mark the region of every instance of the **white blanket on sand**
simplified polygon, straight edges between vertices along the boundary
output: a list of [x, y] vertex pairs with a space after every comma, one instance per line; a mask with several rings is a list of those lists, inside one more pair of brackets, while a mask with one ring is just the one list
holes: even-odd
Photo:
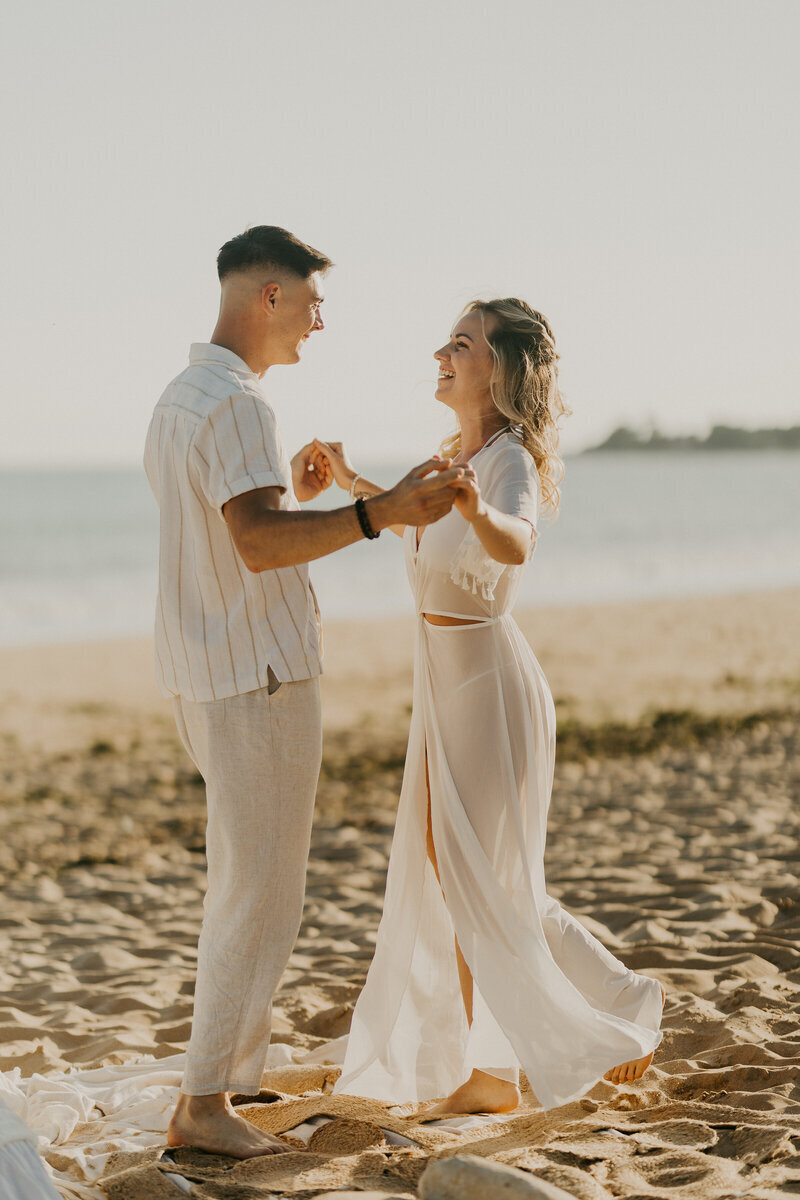
[[[24, 1147], [26, 1154], [35, 1142], [43, 1164], [57, 1191], [65, 1200], [107, 1200], [98, 1183], [112, 1153], [138, 1151], [165, 1144], [167, 1124], [176, 1100], [185, 1064], [185, 1054], [156, 1059], [149, 1055], [127, 1064], [23, 1078], [19, 1069], [0, 1074], [0, 1155], [4, 1131], [13, 1134], [12, 1148]], [[305, 1052], [280, 1043], [269, 1046], [267, 1070], [292, 1065], [343, 1064], [349, 1036], [345, 1035]], [[506, 1118], [485, 1115], [442, 1119], [434, 1124], [453, 1132], [486, 1125]], [[305, 1141], [321, 1118], [291, 1132]], [[49, 1193], [27, 1190], [20, 1193], [24, 1200], [44, 1200]], [[0, 1196], [5, 1196], [2, 1190], [3, 1165], [0, 1160]]]
[[[36, 1135], [37, 1147], [58, 1192], [68, 1200], [104, 1200], [104, 1194], [97, 1185], [112, 1152], [141, 1151], [164, 1143], [169, 1117], [174, 1106], [185, 1063], [185, 1054], [155, 1060], [151, 1056], [128, 1064], [23, 1078], [19, 1069], [0, 1074], [0, 1101]], [[335, 1042], [310, 1053], [275, 1043], [269, 1049], [268, 1069], [294, 1063], [337, 1062]]]

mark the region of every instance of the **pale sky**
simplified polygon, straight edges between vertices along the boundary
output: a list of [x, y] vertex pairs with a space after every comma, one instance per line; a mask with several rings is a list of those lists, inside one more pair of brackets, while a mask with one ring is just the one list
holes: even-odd
[[291, 450], [315, 434], [345, 439], [355, 459], [422, 458], [434, 447], [451, 422], [433, 398], [433, 359], [462, 305], [475, 296], [519, 294], [549, 316], [562, 357], [562, 383], [573, 409], [562, 443], [568, 451], [598, 440], [621, 422], [699, 433], [718, 420], [753, 426], [800, 422], [798, 299], [797, 53], [800, 7], [794, 0], [493, 0], [408, 0], [400, 5], [371, 0], [230, 0], [224, 5], [206, 0], [29, 0], [6, 12], [0, 63], [3, 92], [3, 408], [0, 466], [137, 464], [150, 414], [165, 384], [184, 367], [190, 342], [209, 338], [217, 312], [216, 250], [249, 224], [282, 224], [333, 258], [323, 313], [328, 329], [310, 340], [300, 366], [270, 370], [264, 381]]

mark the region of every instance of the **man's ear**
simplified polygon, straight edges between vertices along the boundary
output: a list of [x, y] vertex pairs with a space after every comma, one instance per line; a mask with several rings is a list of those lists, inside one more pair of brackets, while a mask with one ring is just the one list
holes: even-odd
[[280, 284], [276, 282], [272, 282], [262, 286], [261, 295], [262, 308], [270, 314], [274, 312], [281, 290]]

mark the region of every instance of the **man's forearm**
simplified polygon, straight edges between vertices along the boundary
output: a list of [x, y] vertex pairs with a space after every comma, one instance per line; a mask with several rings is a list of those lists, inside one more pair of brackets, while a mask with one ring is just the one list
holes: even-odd
[[[279, 509], [281, 490], [276, 485], [246, 492], [223, 504], [222, 514], [228, 524], [235, 546], [248, 569], [254, 573], [312, 561], [351, 544], [364, 536], [355, 507], [348, 507], [328, 512], [298, 512]], [[364, 504], [369, 523], [376, 533], [393, 525], [427, 525], [449, 512], [454, 500], [452, 485], [463, 473], [462, 468], [450, 468], [448, 460], [428, 460], [413, 469], [393, 488], [360, 502]]]
[[[254, 516], [248, 523], [246, 529], [236, 532], [235, 539], [237, 548], [249, 571], [256, 572], [310, 562], [364, 538], [354, 506], [348, 506], [334, 511], [301, 512], [265, 509]], [[385, 527], [380, 510], [376, 511], [372, 501], [367, 510], [374, 528], [379, 529]]]

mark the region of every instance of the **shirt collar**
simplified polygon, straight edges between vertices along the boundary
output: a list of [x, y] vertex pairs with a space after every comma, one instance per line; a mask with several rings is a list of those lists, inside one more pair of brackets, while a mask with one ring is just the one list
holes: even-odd
[[214, 362], [250, 375], [254, 378], [258, 377], [239, 356], [226, 348], [215, 344], [207, 343], [193, 343], [190, 347], [189, 360], [191, 364]]

